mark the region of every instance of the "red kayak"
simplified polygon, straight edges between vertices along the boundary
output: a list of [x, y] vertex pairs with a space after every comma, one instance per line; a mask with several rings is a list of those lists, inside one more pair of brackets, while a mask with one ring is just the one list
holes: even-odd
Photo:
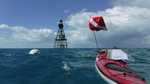
[[115, 60], [107, 58], [109, 57], [107, 52], [105, 51], [103, 51], [99, 53], [96, 59], [96, 68], [102, 78], [110, 84], [146, 84], [146, 83], [145, 79], [136, 74], [133, 70], [129, 69], [127, 63], [121, 60]]

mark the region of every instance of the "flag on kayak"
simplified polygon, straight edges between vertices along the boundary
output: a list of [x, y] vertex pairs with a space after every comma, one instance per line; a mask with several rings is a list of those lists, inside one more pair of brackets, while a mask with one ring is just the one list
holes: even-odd
[[104, 20], [102, 16], [92, 16], [89, 21], [89, 26], [90, 30], [94, 31], [107, 30]]

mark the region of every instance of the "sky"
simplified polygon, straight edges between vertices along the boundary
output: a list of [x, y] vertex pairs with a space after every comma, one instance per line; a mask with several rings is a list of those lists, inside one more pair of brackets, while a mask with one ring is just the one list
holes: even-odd
[[0, 48], [52, 48], [54, 44], [54, 40], [56, 33], [58, 29], [57, 24], [60, 18], [64, 20], [66, 37], [67, 37], [70, 48], [96, 48], [94, 39], [93, 34], [88, 28], [87, 24], [90, 17], [96, 15], [103, 16], [107, 26], [108, 30], [107, 32], [105, 31], [96, 32], [97, 39], [100, 47], [111, 48], [115, 46], [123, 48], [150, 48], [150, 35], [149, 31], [150, 31], [149, 25], [150, 19], [150, 0], [85, 0], [47, 0], [0, 0]]
[[[56, 23], [60, 18], [65, 19], [70, 14], [78, 12], [84, 9], [87, 9], [91, 11], [96, 11], [99, 9], [104, 9], [108, 7], [109, 6], [107, 0], [100, 0], [102, 1], [94, 0], [86, 0], [86, 4], [84, 0], [61, 0], [63, 1], [57, 0], [0, 0], [0, 12], [1, 10], [0, 17], [0, 23], [2, 23], [12, 25], [19, 25], [27, 27], [37, 27], [50, 26], [55, 27], [56, 25]], [[93, 5], [93, 6], [90, 5], [94, 4]]]

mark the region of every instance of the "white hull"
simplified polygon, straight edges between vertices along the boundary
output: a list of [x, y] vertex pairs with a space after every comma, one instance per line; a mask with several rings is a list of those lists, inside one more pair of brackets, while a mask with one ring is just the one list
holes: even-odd
[[38, 49], [34, 49], [30, 50], [29, 54], [32, 55], [36, 54], [40, 54], [40, 50]]
[[95, 65], [96, 69], [99, 74], [107, 83], [112, 84], [117, 84], [117, 83], [110, 79], [104, 75], [103, 75], [102, 71], [101, 73], [96, 64]]

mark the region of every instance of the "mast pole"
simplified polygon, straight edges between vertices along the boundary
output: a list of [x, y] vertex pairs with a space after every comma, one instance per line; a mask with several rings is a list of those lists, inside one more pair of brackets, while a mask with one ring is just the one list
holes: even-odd
[[99, 48], [99, 45], [97, 40], [95, 30], [93, 33], [95, 40], [96, 48]]

